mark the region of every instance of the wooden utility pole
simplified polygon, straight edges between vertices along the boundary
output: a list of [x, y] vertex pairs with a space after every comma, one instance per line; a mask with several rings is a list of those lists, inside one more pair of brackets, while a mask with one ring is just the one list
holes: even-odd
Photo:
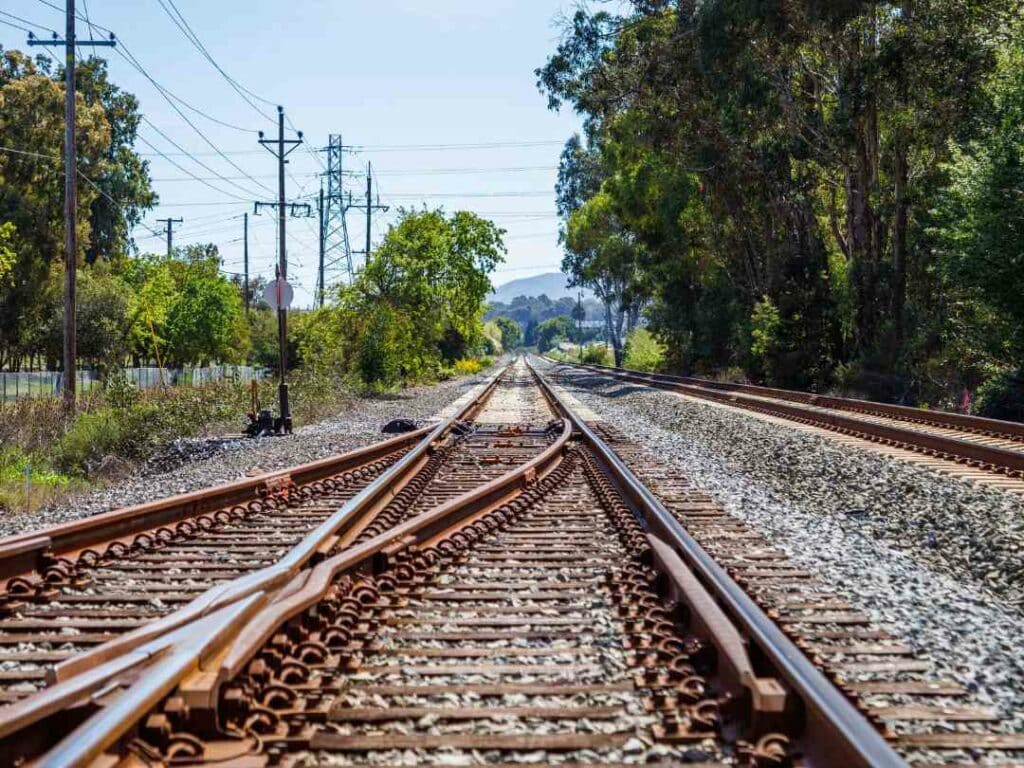
[[166, 229], [167, 257], [170, 258], [173, 253], [173, 225], [176, 223], [183, 223], [183, 218], [168, 218], [166, 219], [156, 219], [157, 223], [166, 223]]
[[[30, 32], [27, 45], [61, 46], [65, 47], [65, 201], [65, 285], [64, 290], [63, 401], [66, 412], [73, 412], [76, 405], [76, 376], [77, 358], [76, 335], [76, 274], [78, 245], [77, 238], [77, 180], [75, 64], [76, 48], [75, 5], [74, 0], [66, 0], [66, 23], [65, 40], [59, 40], [55, 32], [53, 39], [46, 41], [38, 39]], [[113, 34], [109, 40], [82, 41], [81, 46], [115, 46], [115, 40]]]
[[380, 204], [379, 199], [375, 205], [372, 200], [372, 165], [368, 163], [367, 168], [365, 203], [362, 205], [357, 205], [350, 203], [344, 207], [345, 211], [352, 208], [359, 210], [364, 210], [366, 218], [365, 250], [361, 252], [364, 256], [364, 264], [368, 264], [370, 259], [371, 247], [372, 225], [372, 215], [373, 211], [377, 210], [385, 212], [389, 210], [388, 206]]
[[366, 226], [365, 249], [365, 263], [369, 264], [371, 249], [372, 215], [373, 208], [372, 201], [372, 164], [368, 162], [367, 166], [366, 189]]
[[324, 307], [325, 289], [325, 241], [326, 237], [325, 226], [324, 193], [322, 181], [319, 192], [318, 210], [319, 212], [319, 237], [318, 290], [317, 301], [320, 308]]
[[243, 277], [244, 281], [243, 294], [246, 313], [248, 315], [250, 311], [249, 269], [248, 230], [248, 214], [247, 212], [243, 214]]
[[[265, 139], [262, 131], [259, 132], [259, 143], [273, 153], [278, 161], [278, 200], [276, 204], [278, 215], [279, 239], [279, 262], [277, 269], [279, 280], [287, 282], [286, 229], [285, 173], [286, 158], [302, 141], [302, 131], [297, 132], [297, 139], [284, 139], [284, 111], [282, 106], [278, 106], [278, 139]], [[288, 390], [286, 379], [287, 361], [287, 309], [283, 306], [278, 306], [279, 365], [279, 401], [282, 430], [286, 433], [291, 433], [292, 429]]]

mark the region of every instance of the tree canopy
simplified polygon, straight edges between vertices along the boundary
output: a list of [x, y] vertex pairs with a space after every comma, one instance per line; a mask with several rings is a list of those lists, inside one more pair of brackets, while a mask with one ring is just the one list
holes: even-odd
[[553, 108], [567, 104], [584, 115], [584, 130], [565, 144], [556, 191], [565, 247], [564, 268], [577, 283], [592, 286], [607, 306], [607, 326], [621, 358], [622, 330], [636, 323], [631, 315], [642, 308], [651, 329], [665, 345], [666, 364], [684, 370], [712, 370], [741, 364], [753, 376], [786, 385], [823, 387], [852, 380], [868, 394], [891, 397], [948, 398], [979, 381], [979, 367], [955, 360], [951, 339], [983, 328], [999, 330], [981, 366], [1017, 366], [1010, 349], [1019, 301], [1021, 101], [1021, 6], [1011, 0], [956, 0], [828, 3], [636, 2], [620, 13], [581, 8], [567, 25], [557, 49], [536, 75]]

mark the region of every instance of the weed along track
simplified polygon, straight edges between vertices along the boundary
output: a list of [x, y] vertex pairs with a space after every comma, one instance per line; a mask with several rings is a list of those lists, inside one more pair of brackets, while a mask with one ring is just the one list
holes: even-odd
[[[459, 415], [418, 443], [344, 505], [348, 513], [296, 568], [282, 568], [294, 549], [266, 568], [219, 584], [200, 610], [171, 612], [140, 642], [99, 645], [90, 666], [71, 665], [57, 684], [0, 711], [0, 747], [13, 761], [49, 765], [509, 765], [526, 763], [567, 765], [840, 766], [955, 765], [975, 755], [1011, 759], [1024, 745], [1021, 735], [1002, 731], [998, 718], [968, 701], [965, 692], [833, 596], [829, 590], [675, 474], [651, 462], [613, 430], [585, 419], [523, 361], [517, 361]], [[404, 468], [408, 481], [392, 481]]]

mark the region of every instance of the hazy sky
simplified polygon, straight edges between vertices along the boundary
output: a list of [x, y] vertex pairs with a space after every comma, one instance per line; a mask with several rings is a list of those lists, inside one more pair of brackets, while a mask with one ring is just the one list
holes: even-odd
[[[579, 126], [572, 113], [553, 114], [536, 88], [534, 72], [556, 45], [562, 13], [571, 13], [574, 4], [557, 0], [380, 0], [369, 2], [237, 0], [174, 0], [177, 8], [219, 67], [258, 98], [244, 99], [185, 36], [164, 9], [174, 10], [170, 0], [78, 0], [78, 12], [116, 33], [123, 44], [120, 53], [95, 49], [109, 60], [113, 81], [138, 96], [146, 119], [139, 133], [169, 160], [142, 142], [137, 146], [149, 160], [160, 204], [135, 233], [142, 249], [163, 251], [163, 234], [151, 235], [157, 218], [183, 217], [174, 242], [216, 242], [229, 270], [242, 271], [242, 212], [252, 212], [252, 199], [276, 200], [276, 161], [257, 144], [256, 129], [276, 136], [276, 111], [277, 102], [313, 150], [326, 145], [329, 133], [337, 133], [361, 151], [344, 155], [348, 169], [361, 172], [372, 161], [381, 202], [393, 208], [373, 221], [376, 241], [398, 206], [443, 205], [447, 210], [469, 209], [493, 218], [507, 230], [508, 259], [494, 283], [558, 269], [560, 258], [552, 190], [561, 143]], [[297, 286], [297, 305], [311, 303], [317, 258], [316, 218], [288, 220], [290, 276]], [[31, 22], [39, 36], [51, 35], [41, 27], [63, 30], [63, 0], [1, 0], [0, 10]], [[250, 219], [250, 273], [273, 277], [276, 223], [270, 212]], [[318, 156], [301, 148], [291, 155], [288, 196], [311, 199], [320, 186]], [[179, 116], [157, 89], [121, 55], [132, 55], [160, 86], [230, 128], [178, 105], [214, 148]], [[0, 45], [25, 49], [25, 32], [0, 23]], [[350, 210], [348, 224], [355, 249], [364, 239], [363, 216]], [[354, 195], [364, 195], [365, 179], [346, 180]], [[29, 26], [1, 13], [0, 21]], [[88, 27], [80, 22], [79, 38], [88, 38]]]

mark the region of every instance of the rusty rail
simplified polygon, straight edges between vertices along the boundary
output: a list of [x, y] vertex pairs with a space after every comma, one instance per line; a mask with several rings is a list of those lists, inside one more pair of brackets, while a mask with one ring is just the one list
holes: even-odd
[[114, 510], [36, 531], [0, 539], [0, 588], [9, 579], [40, 571], [53, 559], [67, 556], [83, 549], [105, 545], [206, 513], [260, 499], [278, 489], [304, 485], [351, 469], [388, 455], [399, 449], [414, 445], [431, 432], [430, 427], [414, 431], [336, 456], [287, 469], [269, 472], [250, 478]]
[[608, 373], [627, 374], [658, 382], [683, 384], [729, 392], [737, 392], [784, 400], [827, 408], [888, 417], [908, 421], [947, 427], [967, 432], [999, 436], [1024, 442], [1024, 423], [994, 419], [965, 414], [851, 398], [824, 395], [796, 390], [730, 382], [721, 382], [702, 378], [650, 373], [596, 364], [580, 365]]
[[[643, 515], [644, 521], [658, 536], [660, 545], [667, 547], [685, 563], [750, 642], [754, 644], [796, 694], [803, 706], [806, 720], [801, 736], [804, 752], [813, 764], [858, 767], [901, 766], [906, 765], [879, 732], [821, 672], [685, 529], [603, 440], [551, 389], [552, 396], [598, 458], [603, 468], [615, 481], [619, 489]], [[754, 696], [778, 697], [772, 686], [759, 685], [751, 689]], [[675, 578], [682, 592], [693, 587], [686, 574], [678, 573]], [[672, 556], [658, 545], [655, 556], [670, 561]], [[733, 662], [742, 673], [751, 674], [741, 663]]]
[[[99, 676], [90, 682], [89, 691], [122, 687], [109, 704], [74, 730], [36, 764], [40, 766], [86, 765], [136, 723], [152, 705], [154, 696], [183, 684], [188, 676], [188, 707], [208, 707], [215, 718], [219, 688], [239, 671], [282, 624], [321, 598], [340, 574], [381, 565], [391, 556], [414, 545], [428, 546], [439, 536], [456, 528], [470, 527], [490, 511], [511, 500], [554, 470], [573, 431], [566, 420], [556, 441], [534, 459], [428, 513], [415, 517], [387, 532], [320, 562], [310, 570], [285, 572], [275, 566], [273, 578], [264, 577], [256, 583], [232, 587], [217, 599], [209, 599], [201, 611], [192, 611], [161, 628], [164, 636], [147, 639], [160, 647], [162, 660], [146, 669], [142, 686], [116, 667], [109, 678]], [[76, 676], [48, 691], [51, 695], [44, 713], [53, 713], [56, 700], [67, 702], [84, 694]], [[234, 606], [263, 606], [240, 627]], [[0, 740], [33, 720], [22, 716], [15, 724], [0, 723]], [[201, 633], [213, 636], [216, 643], [196, 641]], [[204, 665], [204, 659], [214, 659], [213, 666]], [[374, 496], [368, 488], [363, 495], [368, 499]], [[116, 656], [106, 660], [115, 665]]]
[[[254, 675], [253, 658], [270, 643], [288, 645], [297, 619], [329, 594], [341, 579], [408, 567], [459, 540], [464, 547], [492, 531], [495, 517], [526, 506], [521, 497], [536, 497], [538, 486], [558, 486], [557, 470], [574, 435], [580, 437], [587, 449], [572, 448], [572, 454], [600, 470], [606, 486], [629, 503], [624, 522], [623, 537], [649, 554], [672, 586], [669, 594], [689, 609], [692, 625], [718, 649], [717, 675], [727, 680], [724, 693], [748, 704], [748, 718], [763, 724], [784, 720], [793, 730], [802, 757], [808, 765], [895, 766], [904, 764], [874, 727], [779, 629], [671, 515], [623, 462], [537, 373], [533, 373], [546, 398], [563, 416], [557, 439], [539, 455], [492, 481], [359, 544], [329, 555], [309, 568], [286, 572], [275, 570], [275, 577], [227, 587], [185, 622], [171, 624], [127, 654], [107, 657], [105, 667], [73, 677], [51, 689], [45, 715], [92, 697], [95, 711], [35, 763], [46, 767], [92, 763], [148, 715], [160, 700], [177, 712], [188, 711], [193, 722], [220, 723], [225, 687], [245, 670]], [[40, 722], [21, 713], [20, 729]], [[238, 740], [239, 757], [255, 745]], [[16, 731], [0, 722], [0, 739]], [[372, 505], [369, 487], [361, 496]]]
[[[1002, 436], [1014, 440], [1024, 440], [1024, 425], [943, 412], [940, 421], [930, 418], [940, 412], [815, 395], [743, 385], [712, 385], [704, 380], [641, 373], [604, 366], [551, 362], [589, 370], [624, 380], [784, 418], [846, 434], [980, 467], [1014, 477], [1024, 477], [1024, 447], [1019, 451], [951, 436], [930, 433], [907, 427], [874, 422], [845, 414], [841, 411], [853, 411], [957, 429], [968, 432]], [[863, 403], [872, 410], [853, 407]], [[744, 394], [752, 390], [759, 390], [757, 395]], [[917, 416], [911, 420], [907, 412]]]
[[[324, 557], [346, 529], [373, 512], [399, 492], [423, 464], [435, 445], [449, 435], [460, 421], [474, 416], [485, 404], [507, 371], [507, 367], [493, 376], [481, 390], [455, 413], [432, 429], [421, 430], [403, 437], [419, 442], [388, 470], [346, 503], [274, 564], [239, 579], [216, 586], [176, 611], [56, 665], [50, 675], [52, 686], [0, 710], [0, 739], [41, 720], [55, 710], [79, 700], [83, 695], [103, 689], [114, 679], [90, 674], [84, 692], [77, 678], [99, 668], [108, 668], [112, 677], [119, 674], [116, 661], [233, 604], [259, 594], [267, 595], [287, 585], [302, 569]], [[334, 458], [298, 467], [292, 475], [308, 480], [328, 474]], [[260, 478], [226, 486], [226, 493], [235, 494], [238, 484], [258, 493]], [[132, 525], [142, 525], [146, 504], [129, 516]], [[91, 518], [80, 522], [94, 536], [100, 536], [104, 524], [86, 525]], [[69, 529], [69, 538], [78, 534], [77, 522], [59, 528]], [[402, 437], [386, 441], [392, 445], [402, 443]], [[286, 473], [271, 473], [270, 477], [281, 477]], [[155, 502], [159, 511], [164, 508], [162, 502]]]

